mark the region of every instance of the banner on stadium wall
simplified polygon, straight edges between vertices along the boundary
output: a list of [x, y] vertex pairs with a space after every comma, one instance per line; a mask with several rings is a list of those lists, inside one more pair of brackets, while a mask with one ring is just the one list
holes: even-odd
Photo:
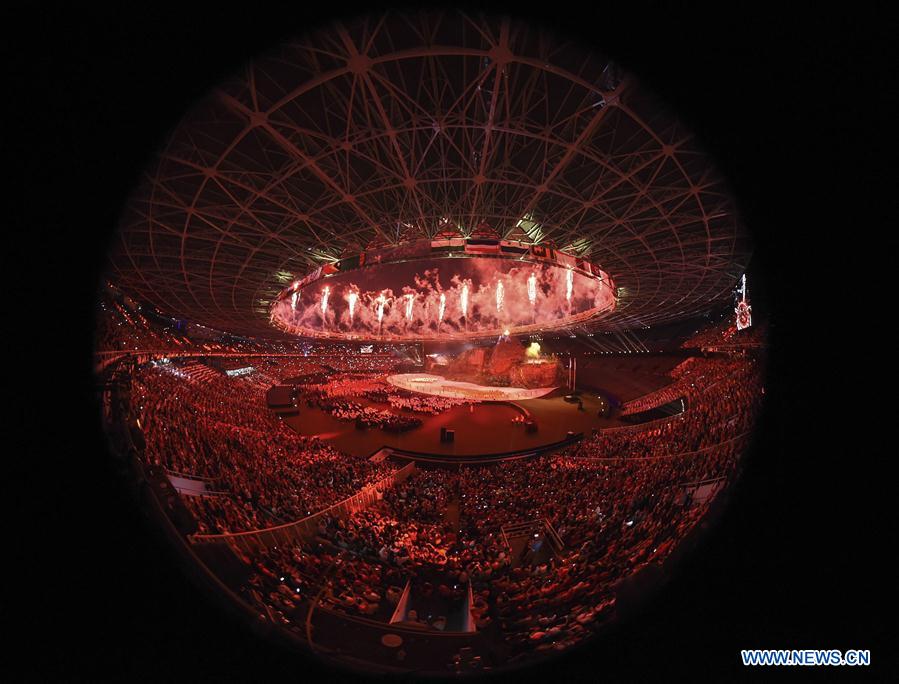
[[529, 253], [529, 247], [520, 243], [504, 240], [500, 242], [500, 250], [505, 254], [523, 255]]
[[447, 252], [448, 251], [464, 251], [466, 246], [466, 240], [463, 238], [453, 238], [449, 239], [432, 240], [430, 244], [431, 251]]
[[475, 239], [473, 238], [468, 240], [465, 246], [465, 252], [468, 254], [475, 254], [479, 255], [490, 254], [500, 254], [500, 245], [498, 240], [492, 239]]
[[[539, 259], [552, 260], [554, 255], [554, 250], [544, 245], [532, 245], [530, 248], [531, 255]], [[566, 255], [559, 254], [557, 258]]]

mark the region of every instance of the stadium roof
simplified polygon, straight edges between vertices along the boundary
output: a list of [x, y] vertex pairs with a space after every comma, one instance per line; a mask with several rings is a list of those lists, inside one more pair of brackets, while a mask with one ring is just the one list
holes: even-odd
[[330, 26], [253, 61], [194, 108], [175, 129], [128, 204], [111, 253], [110, 279], [126, 293], [171, 315], [237, 334], [282, 337], [269, 321], [269, 303], [289, 282], [328, 261], [376, 246], [450, 233], [489, 235], [545, 244], [588, 258], [610, 274], [619, 288], [619, 307], [593, 329], [637, 328], [699, 314], [727, 300], [749, 260], [750, 247], [724, 183], [685, 127], [632, 77], [599, 53], [512, 21], [453, 13], [418, 14], [392, 13]]

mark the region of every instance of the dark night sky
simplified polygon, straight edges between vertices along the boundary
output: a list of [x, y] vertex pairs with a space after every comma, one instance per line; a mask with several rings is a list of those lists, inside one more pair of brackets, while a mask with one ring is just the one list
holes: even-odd
[[[857, 349], [884, 344], [862, 307], [877, 296], [883, 277], [868, 262], [870, 252], [895, 253], [896, 239], [880, 227], [894, 224], [891, 174], [881, 171], [886, 110], [896, 97], [887, 49], [898, 27], [881, 16], [753, 4], [710, 11], [593, 5], [579, 9], [555, 3], [519, 14], [592, 42], [619, 60], [674, 107], [714, 155], [733, 188], [758, 247], [751, 269], [755, 310], [770, 317], [772, 343], [766, 409], [746, 472], [720, 525], [643, 615], [587, 649], [528, 674], [537, 681], [638, 680], [685, 675], [698, 679], [740, 678], [739, 648], [870, 648], [882, 674], [896, 659], [886, 648], [885, 586], [876, 579], [889, 558], [885, 524], [896, 516], [881, 516], [876, 462], [894, 458], [892, 443], [855, 426], [883, 420], [862, 380], [873, 375], [889, 387], [892, 344], [872, 355], [876, 370], [863, 370]], [[298, 4], [209, 5], [204, 9], [155, 3], [116, 11], [87, 7], [16, 12], [4, 23], [14, 42], [4, 45], [4, 151], [18, 171], [9, 207], [20, 225], [7, 231], [6, 257], [23, 272], [7, 290], [7, 317], [28, 345], [34, 325], [53, 349], [26, 364], [26, 382], [7, 385], [25, 432], [5, 451], [17, 535], [6, 545], [21, 576], [11, 585], [24, 601], [24, 620], [7, 618], [24, 640], [45, 652], [26, 664], [22, 678], [230, 681], [317, 678], [329, 673], [254, 636], [203, 597], [135, 511], [106, 459], [89, 382], [91, 301], [106, 240], [145, 162], [186, 107], [248, 57], [324, 17], [327, 3], [298, 15]], [[829, 288], [833, 274], [849, 274], [850, 288]]]

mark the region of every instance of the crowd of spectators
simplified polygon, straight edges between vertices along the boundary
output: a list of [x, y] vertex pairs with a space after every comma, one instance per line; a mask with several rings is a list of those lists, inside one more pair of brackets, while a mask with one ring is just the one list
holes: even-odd
[[438, 415], [454, 407], [480, 403], [476, 400], [417, 394], [406, 392], [390, 393], [387, 397], [388, 403], [395, 409], [412, 411], [418, 413], [424, 413], [432, 415]]
[[413, 343], [381, 343], [368, 345], [368, 353], [361, 353], [362, 345], [356, 342], [320, 342], [296, 339], [273, 340], [238, 337], [200, 325], [171, 318], [158, 313], [151, 307], [143, 306], [109, 285], [100, 295], [97, 308], [96, 349], [100, 353], [122, 352], [145, 352], [179, 354], [281, 354], [302, 355], [311, 360], [317, 360], [337, 372], [389, 372], [401, 367], [421, 367], [421, 346]]
[[[238, 531], [295, 520], [307, 516], [355, 493], [364, 486], [384, 477], [393, 468], [385, 463], [378, 464], [342, 453], [315, 438], [303, 437], [284, 425], [276, 415], [266, 409], [262, 388], [247, 377], [230, 378], [221, 374], [202, 382], [196, 382], [180, 373], [175, 364], [148, 364], [132, 373], [132, 403], [146, 444], [145, 457], [147, 462], [180, 473], [212, 479], [219, 494], [214, 502], [192, 503], [206, 532]], [[233, 504], [223, 504], [221, 497], [232, 497]]]
[[[345, 519], [323, 518], [316, 541], [298, 548], [301, 559], [305, 549], [313, 548], [326, 555], [329, 566], [337, 570], [319, 585], [326, 587], [323, 602], [333, 609], [354, 614], [389, 618], [408, 580], [440, 577], [436, 582], [421, 581], [422, 590], [448, 600], [465, 600], [470, 581], [486, 583], [491, 574], [510, 563], [500, 538], [475, 539], [456, 528], [459, 524], [446, 516], [447, 505], [453, 497], [458, 497], [459, 475], [445, 470], [418, 471], [411, 479], [386, 492], [382, 501]], [[293, 561], [282, 553], [281, 562], [269, 567], [273, 576], [284, 577], [294, 574]], [[484, 596], [477, 602], [483, 613], [477, 622], [482, 629], [490, 623]], [[445, 625], [446, 616], [434, 616], [438, 629]], [[302, 567], [309, 568], [309, 561], [304, 561]]]
[[137, 305], [130, 307], [123, 302], [107, 297], [100, 301], [96, 333], [96, 343], [99, 351], [130, 351], [152, 349], [190, 349], [192, 345], [191, 341], [172, 326], [168, 327], [151, 322], [141, 311]]
[[421, 425], [422, 421], [415, 417], [400, 415], [389, 411], [361, 405], [357, 402], [343, 399], [329, 398], [319, 398], [314, 401], [315, 405], [339, 420], [350, 421], [355, 421], [358, 426], [365, 428], [373, 427], [392, 432], [400, 432], [413, 429]]
[[386, 382], [382, 377], [373, 381], [373, 386], [362, 393], [364, 397], [376, 403], [387, 404], [396, 409], [433, 415], [437, 415], [457, 406], [468, 405], [479, 403], [477, 399], [468, 399], [422, 394], [399, 388]]
[[[324, 519], [315, 541], [289, 553], [322, 553], [333, 570], [322, 582], [326, 604], [334, 610], [388, 620], [407, 581], [428, 577], [439, 595], [458, 598], [471, 586], [473, 601], [471, 608], [478, 630], [490, 630], [505, 643], [505, 662], [514, 662], [540, 652], [562, 650], [584, 639], [615, 613], [616, 596], [621, 583], [647, 565], [663, 562], [703, 516], [711, 501], [693, 497], [700, 483], [727, 479], [736, 467], [761, 393], [760, 369], [748, 358], [722, 365], [716, 360], [700, 359], [697, 365], [727, 370], [716, 374], [714, 382], [699, 384], [686, 414], [666, 423], [597, 435], [559, 453], [514, 462], [449, 469], [419, 470], [405, 482], [386, 491], [380, 503], [343, 519]], [[558, 534], [564, 547], [538, 561], [528, 563], [513, 555], [503, 528], [532, 518], [547, 521]], [[270, 568], [273, 576], [284, 577], [295, 569], [289, 557]], [[292, 589], [277, 589], [278, 580], [268, 588], [282, 600]]]
[[[337, 611], [388, 621], [408, 580], [437, 577], [432, 588], [439, 596], [460, 599], [471, 585], [473, 598], [472, 611], [479, 632], [497, 625], [511, 662], [545, 650], [562, 650], [590, 635], [593, 627], [613, 614], [619, 584], [648, 563], [662, 562], [702, 516], [708, 503], [692, 502], [690, 484], [713, 477], [727, 477], [744, 444], [733, 441], [699, 455], [683, 455], [649, 461], [628, 459], [613, 463], [586, 461], [563, 454], [489, 467], [421, 471], [386, 494], [381, 502], [346, 519], [324, 519], [314, 542], [279, 552], [281, 561], [269, 565], [269, 592], [276, 596], [274, 605], [301, 601], [294, 587], [301, 589], [310, 576], [319, 578], [324, 604]], [[502, 532], [504, 526], [531, 518], [546, 518], [558, 531], [565, 549], [538, 563], [516, 562]], [[447, 518], [448, 504], [454, 500], [461, 505], [458, 521]]]
[[[727, 481], [736, 468], [763, 392], [760, 364], [749, 356], [690, 358], [671, 372], [672, 385], [628, 405], [640, 411], [683, 396], [688, 401], [685, 413], [649, 424], [599, 432], [558, 453], [495, 464], [421, 470], [386, 491], [376, 504], [345, 517], [322, 516], [314, 539], [249, 551], [234, 548], [250, 572], [241, 590], [248, 601], [286, 627], [298, 629], [311, 599], [334, 611], [388, 622], [407, 583], [448, 600], [467, 600], [477, 629], [502, 642], [502, 664], [513, 663], [541, 652], [562, 650], [586, 638], [615, 613], [616, 599], [621, 584], [648, 565], [664, 562], [707, 511], [711, 500], [695, 496], [700, 482]], [[397, 469], [389, 460], [377, 463], [343, 454], [317, 439], [298, 436], [265, 407], [265, 390], [288, 377], [312, 378], [302, 388], [302, 398], [341, 419], [386, 429], [407, 429], [421, 420], [400, 412], [437, 413], [468, 401], [406, 393], [386, 384], [381, 377], [398, 362], [381, 354], [335, 364], [315, 355], [303, 359], [247, 358], [254, 372], [231, 378], [220, 369], [207, 373], [198, 361], [145, 363], [130, 373], [131, 420], [143, 432], [145, 462], [206, 480], [210, 494], [181, 496], [202, 533], [247, 531], [304, 518], [354, 494]], [[542, 520], [556, 532], [562, 545], [536, 559], [514, 552], [503, 530], [519, 522]], [[115, 315], [128, 317], [127, 330], [157, 329], [120, 304]], [[431, 629], [445, 629], [446, 615], [420, 620]], [[391, 406], [394, 412], [360, 404], [362, 400]]]
[[684, 387], [688, 401], [688, 409], [683, 413], [642, 426], [601, 431], [591, 439], [585, 440], [571, 449], [573, 455], [584, 458], [655, 457], [674, 452], [696, 451], [720, 443], [733, 436], [743, 434], [750, 429], [763, 392], [760, 373], [751, 359], [740, 362], [708, 362], [715, 370], [702, 376], [703, 382], [696, 382], [696, 387]]
[[[377, 427], [390, 431], [400, 431], [412, 429], [422, 424], [421, 419], [400, 413], [404, 411], [436, 415], [456, 406], [474, 403], [474, 401], [425, 395], [399, 390], [386, 382], [383, 375], [357, 374], [341, 374], [328, 377], [325, 381], [302, 385], [303, 397], [309, 405], [324, 410], [339, 420], [354, 421], [365, 427]], [[363, 398], [378, 404], [388, 404], [395, 412], [366, 406], [351, 398]]]
[[696, 348], [705, 349], [723, 347], [737, 347], [741, 345], [754, 344], [763, 341], [767, 331], [765, 322], [737, 331], [733, 313], [728, 313], [720, 322], [700, 329], [681, 344], [681, 348]]

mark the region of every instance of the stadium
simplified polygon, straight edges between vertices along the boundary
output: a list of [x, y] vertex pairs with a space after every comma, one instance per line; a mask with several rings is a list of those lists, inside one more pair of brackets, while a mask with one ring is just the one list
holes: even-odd
[[752, 243], [726, 181], [690, 130], [638, 78], [595, 49], [514, 19], [453, 12], [383, 13], [330, 24], [260, 55], [189, 110], [152, 159], [122, 214], [97, 302], [95, 370], [111, 453], [142, 486], [143, 501], [173, 545], [183, 550], [204, 585], [271, 639], [354, 672], [468, 675], [528, 667], [600, 639], [633, 604], [644, 600], [699, 542], [739, 477], [765, 391], [766, 312], [751, 309]]

